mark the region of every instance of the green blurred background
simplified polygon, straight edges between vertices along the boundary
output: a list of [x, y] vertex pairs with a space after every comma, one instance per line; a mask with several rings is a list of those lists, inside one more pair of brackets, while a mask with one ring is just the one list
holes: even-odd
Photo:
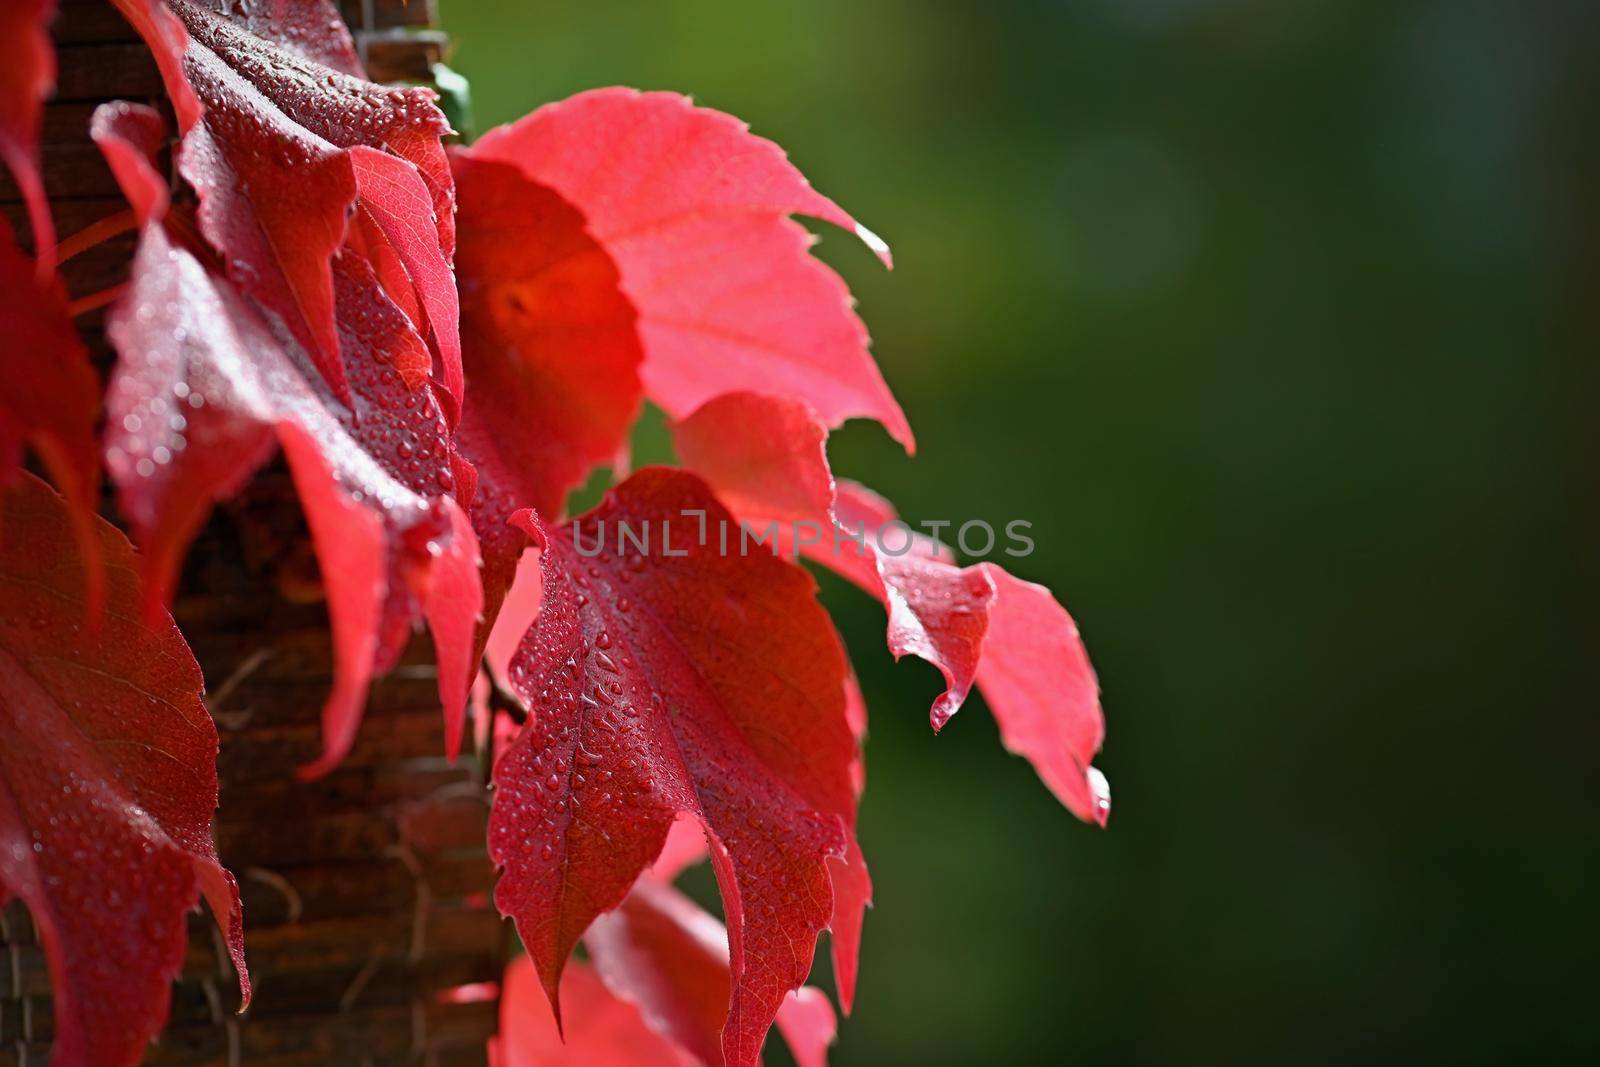
[[852, 425], [834, 438], [835, 468], [889, 494], [909, 518], [1032, 519], [1040, 548], [1015, 570], [1052, 586], [1079, 620], [1103, 681], [1115, 815], [1103, 834], [1071, 820], [1020, 761], [1006, 755], [977, 695], [937, 740], [925, 723], [936, 672], [884, 651], [882, 610], [837, 582], [824, 582], [863, 679], [872, 716], [862, 833], [877, 885], [856, 1016], [844, 1024], [834, 1064], [888, 1064], [1475, 1061], [1584, 1059], [1596, 1053], [1596, 817], [1594, 441], [1596, 218], [1593, 182], [1600, 5], [1159, 0], [963, 4], [882, 0], [607, 3], [443, 0], [457, 67], [471, 79], [480, 129], [584, 88], [616, 83], [689, 92], [782, 143], [816, 184], [892, 242], [899, 267], [888, 275], [847, 236], [827, 232], [821, 251], [853, 284], [886, 374], [917, 429], [922, 450], [908, 461], [875, 426]]

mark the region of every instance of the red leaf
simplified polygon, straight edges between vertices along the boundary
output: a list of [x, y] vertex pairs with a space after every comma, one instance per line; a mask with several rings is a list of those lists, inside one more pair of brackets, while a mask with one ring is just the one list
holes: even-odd
[[622, 293], [639, 312], [638, 332], [646, 355], [640, 372], [647, 395], [673, 415], [684, 416], [719, 393], [739, 389], [759, 389], [806, 399], [831, 426], [856, 415], [878, 419], [908, 450], [914, 444], [908, 424], [869, 354], [866, 330], [852, 311], [848, 290], [836, 274], [807, 254], [811, 235], [787, 216], [800, 213], [831, 222], [860, 234], [887, 261], [887, 248], [830, 200], [815, 192], [774, 143], [752, 136], [738, 119], [693, 105], [682, 96], [616, 88], [588, 92], [540, 109], [516, 123], [488, 132], [466, 154], [474, 161], [507, 164], [572, 205], [620, 272]]
[[442, 502], [451, 527], [448, 539], [433, 542], [428, 551], [435, 556], [424, 601], [426, 621], [434, 636], [440, 692], [445, 713], [446, 755], [452, 760], [458, 755], [464, 735], [466, 707], [465, 696], [478, 672], [479, 661], [473, 637], [483, 613], [483, 592], [479, 577], [481, 559], [469, 517], [448, 496]]
[[5, 337], [9, 352], [0, 362], [0, 489], [14, 482], [20, 469], [22, 445], [31, 444], [69, 501], [79, 550], [91, 568], [87, 600], [92, 618], [97, 618], [103, 598], [103, 580], [98, 560], [98, 540], [92, 529], [98, 500], [99, 460], [94, 424], [100, 407], [100, 385], [70, 318], [64, 291], [54, 275], [42, 278], [14, 242], [8, 225], [0, 218], [0, 335]]
[[829, 924], [831, 943], [831, 957], [841, 1010], [847, 1015], [852, 1011], [859, 970], [859, 956], [866, 909], [871, 906], [873, 887], [859, 841], [853, 836], [848, 844], [846, 855], [841, 858], [830, 857], [828, 862], [834, 891], [834, 912]]
[[647, 876], [661, 882], [670, 884], [685, 869], [707, 859], [709, 855], [706, 837], [697, 820], [687, 815], [680, 815], [673, 823], [660, 853], [647, 872]]
[[496, 618], [526, 539], [506, 524], [510, 514], [525, 506], [551, 516], [560, 516], [568, 492], [616, 453], [643, 404], [636, 369], [642, 356], [632, 307], [619, 291], [619, 276], [610, 258], [585, 230], [581, 216], [555, 194], [523, 177], [515, 168], [454, 153], [461, 212], [457, 270], [461, 283], [463, 357], [474, 388], [460, 427], [462, 447], [482, 473], [482, 493], [472, 513], [484, 555], [485, 629]]
[[289, 48], [305, 57], [346, 74], [364, 77], [364, 72], [347, 25], [329, 0], [195, 0], [253, 34]]
[[[349, 401], [345, 367], [341, 365], [330, 258], [346, 240], [347, 214], [359, 196], [383, 224], [374, 229], [398, 245], [394, 251], [421, 295], [420, 305], [441, 312], [429, 322], [436, 332], [444, 382], [459, 391], [459, 349], [448, 308], [454, 296], [439, 291], [453, 245], [451, 177], [439, 138], [449, 127], [426, 89], [380, 87], [262, 38], [212, 10], [184, 0], [116, 0], [156, 54], [179, 116], [183, 142], [178, 154], [179, 170], [201, 196], [200, 226], [207, 239], [222, 252], [231, 280], [282, 320], [340, 399]], [[433, 204], [434, 248], [402, 235], [397, 216], [420, 201]], [[411, 166], [390, 166], [379, 181], [372, 165], [360, 169], [350, 150], [364, 146], [389, 152]], [[239, 17], [247, 26], [282, 29], [298, 24], [296, 18], [251, 17], [251, 4]]]
[[0, 10], [0, 41], [6, 41], [6, 62], [0, 65], [0, 160], [10, 169], [28, 209], [35, 252], [41, 265], [52, 263], [55, 253], [55, 235], [38, 163], [43, 103], [54, 87], [56, 72], [55, 56], [47, 28], [56, 11], [56, 0], [9, 0]]
[[[345, 149], [361, 145], [383, 149], [415, 165], [431, 194], [442, 250], [447, 260], [455, 253], [453, 184], [441, 137], [451, 132], [445, 116], [434, 104], [438, 94], [423, 86], [381, 86], [366, 80], [351, 56], [325, 66], [317, 60], [341, 49], [342, 19], [322, 0], [207, 0], [210, 10], [199, 9], [184, 0], [166, 0], [180, 14], [197, 41], [240, 71], [269, 102], [311, 133]], [[319, 18], [329, 18], [341, 27], [317, 44], [307, 26]], [[255, 14], [268, 5], [282, 10], [270, 15]]]
[[464, 357], [475, 390], [464, 414], [464, 436], [475, 442], [474, 459], [510, 499], [494, 508], [501, 521], [513, 511], [528, 506], [553, 517], [560, 514], [567, 492], [615, 455], [643, 404], [636, 370], [643, 355], [635, 330], [637, 316], [620, 290], [620, 276], [611, 258], [586, 230], [582, 216], [556, 194], [523, 176], [516, 168], [459, 151], [452, 154], [460, 201], [460, 238], [456, 266], [461, 285]]
[[[817, 544], [795, 546], [884, 600], [889, 615], [888, 642], [896, 657], [909, 653], [929, 661], [943, 673], [947, 686], [930, 712], [937, 731], [961, 705], [975, 680], [983, 690], [1009, 750], [1027, 758], [1056, 797], [1078, 817], [1104, 824], [1111, 808], [1107, 780], [1090, 764], [1104, 737], [1097, 683], [1073, 620], [1045, 588], [1015, 578], [992, 562], [961, 568], [924, 537], [890, 531], [880, 552], [872, 533], [896, 518], [887, 501], [854, 483], [840, 483], [831, 506], [817, 510], [823, 483], [832, 481], [825, 454], [826, 427], [799, 402], [747, 393], [719, 397], [674, 427], [676, 448], [686, 465], [700, 473], [746, 522], [813, 522], [824, 534]], [[867, 531], [865, 551], [836, 533], [863, 529]], [[811, 487], [804, 495], [790, 490], [797, 483]]]
[[[729, 943], [726, 928], [712, 916], [670, 885], [643, 877], [619, 908], [597, 918], [584, 939], [594, 971], [614, 994], [638, 1006], [647, 1025], [694, 1055], [699, 1062], [717, 1067], [724, 1063], [720, 1038], [730, 991]], [[826, 1067], [826, 1050], [836, 1037], [836, 1020], [825, 996], [815, 988], [803, 987], [787, 995], [774, 1020], [800, 1067]]]
[[611, 994], [588, 965], [577, 961], [566, 970], [560, 986], [566, 1021], [560, 1031], [530, 960], [522, 955], [508, 967], [502, 987], [500, 1032], [490, 1045], [490, 1067], [698, 1067], [697, 1060], [646, 1025], [637, 1007]]
[[[457, 284], [449, 262], [442, 253], [428, 190], [416, 178], [416, 173], [406, 161], [372, 148], [357, 146], [349, 151], [360, 195], [356, 210], [357, 229], [373, 264], [393, 264], [380, 273], [385, 289], [419, 328], [429, 330], [439, 354], [443, 384], [459, 407], [464, 395]], [[431, 360], [400, 369], [409, 388], [417, 389], [431, 370]]]
[[166, 141], [166, 125], [158, 114], [148, 107], [123, 101], [114, 101], [99, 106], [91, 117], [90, 134], [101, 151], [141, 226], [164, 219], [170, 203], [168, 184], [151, 164]]
[[151, 625], [138, 621], [136, 565], [131, 546], [117, 530], [96, 519], [94, 535], [110, 568], [109, 603], [103, 627], [92, 637], [84, 627], [83, 563], [69, 538], [69, 510], [45, 484], [27, 476], [0, 499], [5, 535], [0, 540], [0, 770], [0, 898], [19, 896], [32, 913], [51, 966], [57, 1044], [52, 1062], [67, 1067], [134, 1065], [166, 1021], [170, 981], [183, 966], [187, 913], [203, 894], [226, 934], [248, 1005], [237, 888], [215, 855], [209, 822], [217, 802], [217, 732], [201, 699], [201, 670], [169, 617]]
[[[479, 599], [472, 534], [451, 495], [459, 463], [452, 450], [448, 420], [430, 385], [412, 392], [389, 362], [395, 353], [422, 345], [411, 324], [383, 294], [365, 261], [346, 252], [335, 259], [341, 350], [350, 374], [351, 408], [339, 403], [299, 347], [153, 221], [145, 223], [127, 294], [108, 316], [108, 336], [121, 355], [108, 392], [107, 460], [123, 511], [146, 550], [147, 597], [159, 604], [170, 592], [184, 547], [216, 501], [234, 493], [281, 443], [291, 467], [322, 567], [336, 649], [334, 689], [324, 710], [325, 754], [307, 773], [326, 771], [340, 760], [353, 740], [371, 676], [390, 667], [416, 619], [428, 617], [441, 661], [440, 686], [452, 740], [457, 740], [469, 678], [472, 634]], [[126, 107], [97, 112], [93, 132], [137, 189], [144, 187], [136, 144], [146, 143], [154, 115], [146, 109]]]
[[827, 857], [844, 855], [855, 801], [849, 766], [856, 752], [844, 706], [844, 662], [840, 645], [805, 573], [763, 551], [740, 557], [697, 542], [697, 510], [713, 525], [729, 518], [697, 479], [678, 472], [652, 468], [635, 474], [579, 523], [586, 552], [600, 523], [655, 529], [651, 550], [580, 556], [571, 529], [551, 529], [525, 511], [516, 520], [541, 545], [541, 615], [510, 666], [510, 683], [533, 712], [529, 726], [496, 766], [489, 854], [504, 869], [495, 901], [517, 924], [552, 1002], [568, 955], [594, 917], [620, 903], [639, 874], [656, 859], [678, 812], [691, 813], [706, 827], [732, 938], [732, 996], [722, 1044], [729, 1063], [751, 1065], [782, 1000], [809, 972], [816, 937], [834, 912]]
[[1110, 815], [1110, 791], [1104, 775], [1090, 764], [1104, 740], [1104, 726], [1098, 696], [1098, 683], [1074, 622], [1046, 587], [1016, 578], [994, 564], [981, 564], [997, 590], [982, 657], [977, 672], [977, 682], [1000, 728], [1005, 748], [1030, 760], [1048, 788], [1078, 817], [1105, 824]]
[[[828, 862], [834, 893], [834, 913], [829, 925], [832, 947], [831, 952], [841, 1007], [847, 1015], [852, 1007], [858, 971], [859, 951], [865, 910], [871, 905], [872, 886], [858, 841], [852, 835], [844, 858], [829, 857]], [[668, 884], [684, 869], [708, 857], [704, 834], [693, 820], [681, 817], [673, 824], [661, 853], [649, 870], [648, 877]], [[864, 762], [859, 749], [866, 729], [866, 709], [853, 674], [846, 677], [846, 715], [857, 741], [857, 752], [851, 766], [852, 784], [858, 799], [864, 787]], [[783, 1026], [783, 1016], [780, 1012], [779, 1025]]]

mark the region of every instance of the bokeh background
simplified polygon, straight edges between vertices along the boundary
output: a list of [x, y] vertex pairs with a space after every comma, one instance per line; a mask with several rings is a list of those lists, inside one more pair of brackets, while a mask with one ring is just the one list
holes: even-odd
[[853, 285], [885, 371], [919, 433], [920, 455], [909, 461], [872, 425], [835, 435], [834, 466], [893, 497], [909, 518], [1031, 519], [1040, 547], [1015, 570], [1051, 586], [1078, 618], [1103, 682], [1115, 813], [1106, 833], [1078, 824], [1006, 753], [978, 695], [937, 739], [925, 723], [936, 672], [884, 651], [882, 610], [838, 582], [824, 582], [861, 674], [872, 715], [862, 833], [877, 885], [856, 1016], [844, 1024], [834, 1064], [1361, 1063], [1388, 1060], [1596, 1062], [1597, 727], [1594, 684], [1596, 266], [1597, 7], [1573, 3], [1131, 0], [957, 3], [899, 0], [443, 1], [482, 129], [584, 88], [614, 83], [686, 91], [779, 141], [819, 187], [893, 242], [899, 266], [888, 275], [846, 235], [827, 232], [820, 251]]

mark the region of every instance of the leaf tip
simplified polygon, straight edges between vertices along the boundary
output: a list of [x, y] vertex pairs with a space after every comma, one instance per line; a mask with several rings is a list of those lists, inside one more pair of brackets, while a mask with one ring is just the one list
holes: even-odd
[[1103, 829], [1107, 827], [1111, 812], [1111, 795], [1108, 779], [1098, 768], [1091, 766], [1086, 769], [1085, 776], [1090, 791], [1092, 808], [1091, 815], [1096, 825]]
[[887, 269], [893, 270], [894, 265], [892, 252], [887, 242], [874, 232], [859, 222], [854, 227], [855, 234], [879, 259]]

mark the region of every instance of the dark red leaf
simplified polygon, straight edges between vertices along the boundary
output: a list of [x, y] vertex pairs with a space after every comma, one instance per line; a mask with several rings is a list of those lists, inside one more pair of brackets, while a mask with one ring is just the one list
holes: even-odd
[[910, 428], [867, 350], [868, 338], [841, 279], [807, 252], [811, 236], [788, 216], [799, 213], [828, 221], [860, 234], [887, 261], [887, 248], [831, 201], [815, 192], [775, 144], [753, 136], [732, 116], [694, 106], [683, 96], [615, 88], [584, 93], [485, 134], [467, 153], [472, 160], [513, 166], [525, 179], [547, 188], [579, 212], [587, 232], [607, 252], [620, 274], [622, 292], [636, 310], [645, 357], [640, 372], [647, 395], [670, 413], [682, 417], [721, 392], [753, 388], [806, 399], [831, 426], [855, 415], [876, 418], [909, 449], [913, 442]]
[[200, 4], [230, 19], [236, 24], [255, 35], [289, 48], [307, 58], [344, 73], [360, 77], [365, 75], [347, 25], [330, 0], [195, 0]]
[[[327, 751], [308, 773], [324, 771], [339, 761], [352, 743], [371, 676], [391, 666], [416, 619], [428, 618], [441, 662], [440, 688], [452, 740], [457, 740], [472, 667], [470, 652], [479, 596], [472, 532], [452, 494], [459, 462], [453, 454], [448, 419], [430, 384], [413, 392], [391, 364], [396, 354], [422, 345], [411, 324], [381, 291], [364, 260], [345, 252], [334, 259], [341, 353], [348, 370], [352, 408], [337, 401], [303, 351], [223, 279], [212, 274], [153, 219], [145, 223], [128, 293], [108, 316], [108, 336], [121, 355], [108, 392], [107, 462], [124, 512], [146, 552], [147, 594], [157, 604], [168, 595], [186, 544], [216, 500], [232, 495], [280, 444], [289, 462], [321, 562], [336, 650], [334, 690], [323, 712]], [[97, 112], [93, 133], [135, 189], [147, 188], [136, 144], [147, 143], [152, 112], [127, 106]]]
[[[185, 0], [167, 0], [182, 17], [195, 41], [237, 70], [266, 100], [308, 131], [334, 145], [350, 148], [360, 145], [382, 149], [414, 164], [432, 195], [435, 222], [447, 261], [455, 249], [454, 196], [450, 167], [440, 138], [451, 131], [445, 116], [435, 105], [436, 92], [421, 86], [381, 86], [365, 80], [360, 69], [329, 69], [316, 61], [317, 53], [333, 49], [331, 42], [307, 50], [300, 47], [309, 37], [295, 28], [315, 18], [315, 9], [327, 7], [321, 0], [208, 0], [211, 9], [196, 8]], [[310, 12], [305, 18], [252, 15], [264, 4]], [[227, 12], [226, 19], [214, 13], [218, 10]], [[309, 61], [292, 50], [312, 56]]]
[[[831, 953], [841, 1008], [847, 1014], [851, 1011], [858, 974], [859, 953], [865, 910], [871, 905], [872, 885], [858, 840], [852, 835], [844, 857], [829, 857], [828, 862], [834, 893], [834, 914], [829, 926], [832, 949]], [[681, 817], [673, 825], [660, 855], [647, 876], [668, 884], [685, 868], [708, 857], [705, 839], [698, 825]], [[846, 685], [847, 715], [858, 742], [857, 755], [851, 766], [852, 783], [859, 798], [864, 786], [864, 766], [859, 747], [865, 732], [865, 707], [854, 676], [848, 676]], [[778, 1022], [783, 1027], [783, 1015], [780, 1011]]]
[[[440, 137], [449, 127], [426, 89], [380, 87], [256, 35], [248, 29], [300, 25], [299, 18], [240, 15], [243, 25], [187, 0], [116, 0], [156, 53], [180, 118], [179, 170], [201, 196], [200, 230], [222, 254], [231, 280], [282, 320], [340, 399], [350, 399], [345, 369], [341, 364], [330, 258], [345, 242], [348, 214], [359, 197], [378, 223], [370, 232], [396, 244], [394, 253], [430, 314], [441, 364], [441, 377], [460, 401], [459, 345], [452, 316], [454, 293], [441, 290], [453, 244], [453, 195]], [[381, 168], [370, 158], [360, 167], [351, 150], [362, 146], [393, 154], [398, 165]], [[433, 214], [421, 222], [438, 240], [416, 240], [417, 218], [399, 219], [423, 202], [433, 204]]]
[[76, 542], [90, 566], [89, 608], [97, 617], [103, 588], [92, 525], [98, 501], [99, 459], [94, 425], [100, 406], [100, 385], [72, 323], [63, 289], [54, 275], [40, 277], [35, 264], [19, 250], [4, 219], [0, 219], [0, 328], [8, 353], [0, 362], [0, 489], [12, 483], [19, 473], [23, 445], [31, 445], [71, 504]]
[[0, 741], [0, 900], [16, 895], [28, 906], [48, 955], [53, 982], [56, 1044], [53, 1062], [64, 1067], [132, 1067], [166, 1020], [170, 982], [183, 965], [187, 913], [203, 894], [226, 934], [247, 1004], [238, 893], [233, 878], [217, 861], [209, 823], [217, 801], [217, 732], [201, 699], [201, 670], [169, 617], [153, 624], [139, 621], [136, 560], [127, 539], [98, 519], [94, 533], [110, 570], [108, 609], [97, 634], [84, 626], [84, 564], [69, 535], [69, 509], [44, 483], [25, 475], [0, 503]]
[[778, 1006], [809, 972], [816, 935], [833, 917], [833, 894], [827, 860], [846, 854], [855, 804], [850, 766], [857, 750], [846, 715], [842, 649], [805, 573], [762, 550], [740, 557], [697, 542], [699, 511], [713, 528], [729, 516], [696, 478], [679, 472], [651, 468], [633, 475], [577, 524], [589, 550], [599, 525], [654, 529], [650, 550], [580, 556], [570, 528], [547, 527], [527, 511], [516, 519], [542, 549], [541, 614], [510, 666], [510, 684], [533, 711], [529, 726], [496, 766], [490, 856], [504, 868], [495, 901], [517, 924], [552, 1002], [569, 953], [596, 916], [620, 903], [639, 874], [656, 859], [676, 815], [687, 811], [706, 827], [732, 939], [732, 992], [722, 1046], [730, 1064], [753, 1065]]
[[28, 208], [35, 253], [42, 265], [54, 259], [55, 234], [39, 168], [39, 149], [43, 102], [54, 88], [56, 73], [55, 56], [48, 29], [56, 9], [55, 0], [8, 0], [0, 9], [0, 41], [6, 42], [7, 58], [0, 66], [0, 162], [9, 168]]
[[[823, 533], [817, 544], [788, 546], [839, 572], [883, 600], [888, 611], [888, 642], [895, 655], [914, 654], [936, 666], [946, 678], [946, 690], [934, 703], [930, 716], [937, 731], [961, 705], [975, 680], [982, 689], [1008, 749], [1028, 759], [1057, 798], [1080, 818], [1105, 824], [1111, 806], [1106, 778], [1090, 764], [1104, 737], [1096, 679], [1073, 620], [1045, 588], [1015, 578], [992, 562], [961, 568], [926, 538], [889, 530], [881, 552], [872, 534], [896, 517], [884, 499], [853, 483], [841, 482], [828, 507], [816, 509], [823, 485], [833, 482], [825, 457], [826, 427], [799, 402], [747, 393], [718, 397], [675, 427], [675, 444], [684, 463], [701, 474], [744, 520], [755, 524], [811, 522]], [[834, 531], [856, 532], [866, 528], [866, 550]]]
[[[356, 210], [357, 228], [373, 263], [392, 264], [382, 275], [385, 290], [419, 327], [432, 335], [440, 358], [442, 384], [459, 405], [464, 394], [456, 279], [441, 249], [429, 194], [412, 165], [394, 155], [361, 145], [349, 149], [359, 194]], [[432, 370], [430, 360], [412, 368], [401, 368], [409, 388], [418, 388]]]
[[[730, 993], [729, 943], [726, 928], [712, 916], [671, 886], [647, 876], [641, 879], [620, 907], [597, 918], [584, 939], [594, 971], [614, 994], [638, 1006], [647, 1026], [693, 1054], [702, 1064], [718, 1067], [724, 1062], [720, 1038]], [[803, 987], [787, 995], [774, 1020], [800, 1067], [826, 1067], [826, 1050], [836, 1037], [836, 1020], [824, 994], [812, 987]]]

